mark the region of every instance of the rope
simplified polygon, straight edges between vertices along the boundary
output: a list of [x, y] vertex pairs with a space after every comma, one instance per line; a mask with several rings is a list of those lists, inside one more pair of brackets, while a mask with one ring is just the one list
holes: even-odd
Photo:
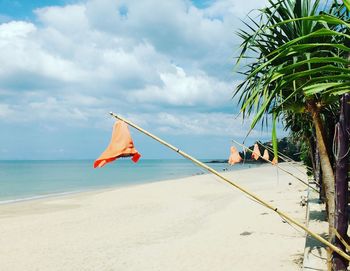
[[339, 154], [340, 148], [339, 132], [340, 128], [341, 130], [340, 123], [337, 123], [335, 127], [335, 131], [333, 139], [333, 144], [332, 148], [336, 161], [342, 160], [342, 159], [346, 158], [350, 151], [350, 146], [348, 149], [346, 153], [341, 157], [339, 157], [340, 153]]

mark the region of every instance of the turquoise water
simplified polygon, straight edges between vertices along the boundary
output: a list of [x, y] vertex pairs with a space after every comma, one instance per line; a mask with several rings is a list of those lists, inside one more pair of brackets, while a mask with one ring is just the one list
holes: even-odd
[[[93, 169], [91, 160], [55, 161], [0, 161], [0, 203], [15, 201], [25, 199], [43, 197], [51, 195], [111, 187], [115, 187], [145, 183], [194, 175], [204, 172], [201, 168], [186, 160], [141, 160], [135, 164], [129, 159], [121, 159], [100, 169]], [[220, 171], [229, 166], [226, 164], [218, 163], [207, 164]], [[248, 166], [239, 164], [229, 168], [232, 170], [244, 168]]]

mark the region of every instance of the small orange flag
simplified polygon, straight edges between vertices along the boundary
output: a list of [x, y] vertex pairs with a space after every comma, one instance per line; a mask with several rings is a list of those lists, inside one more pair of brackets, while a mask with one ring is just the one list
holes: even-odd
[[126, 123], [122, 121], [117, 121], [114, 125], [113, 131], [110, 143], [106, 149], [94, 163], [94, 168], [99, 167], [103, 167], [104, 165], [117, 159], [120, 157], [132, 157], [132, 161], [137, 162], [141, 156], [134, 147], [134, 144], [129, 131], [128, 127]]
[[231, 146], [230, 152], [231, 150], [231, 152], [228, 162], [231, 165], [235, 165], [233, 164], [238, 163], [242, 161], [242, 159], [239, 153], [235, 147]]
[[259, 144], [255, 144], [254, 147], [253, 154], [252, 152], [251, 158], [257, 160], [258, 160], [261, 155], [258, 145]]
[[263, 159], [265, 160], [269, 160], [269, 154], [267, 150], [267, 149], [264, 150]]
[[274, 165], [276, 165], [278, 163], [278, 159], [275, 157], [274, 157], [271, 163]]

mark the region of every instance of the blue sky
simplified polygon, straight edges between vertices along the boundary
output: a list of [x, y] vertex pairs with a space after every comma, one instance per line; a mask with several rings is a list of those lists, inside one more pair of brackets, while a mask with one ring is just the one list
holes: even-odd
[[48, 6], [57, 5], [61, 5], [61, 6], [66, 4], [73, 3], [73, 1], [59, 0], [32, 0], [28, 1], [4, 0], [0, 0], [0, 10], [3, 16], [8, 18], [7, 20], [13, 19], [26, 20], [33, 20], [35, 17], [33, 11], [35, 9]]
[[[227, 158], [232, 138], [241, 140], [248, 130], [249, 121], [243, 124], [241, 117], [237, 117], [237, 103], [232, 98], [232, 92], [241, 79], [232, 71], [239, 41], [234, 33], [242, 25], [240, 21], [250, 10], [263, 7], [266, 1], [246, 0], [243, 5], [239, 0], [206, 1], [104, 0], [75, 1], [71, 0], [21, 1], [0, 0], [0, 159], [94, 159], [100, 154], [108, 143], [114, 120], [109, 117], [108, 112], [113, 111], [126, 117], [198, 158]], [[177, 158], [175, 154], [135, 131], [131, 130], [137, 148], [145, 158]], [[254, 131], [247, 142], [270, 138], [269, 131]]]

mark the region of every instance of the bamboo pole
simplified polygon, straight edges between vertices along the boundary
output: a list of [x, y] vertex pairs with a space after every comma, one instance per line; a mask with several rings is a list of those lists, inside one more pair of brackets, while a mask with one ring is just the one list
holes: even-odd
[[[315, 188], [303, 180], [284, 169], [277, 164], [273, 164], [270, 160], [263, 158], [263, 156], [259, 155], [259, 157], [266, 161], [275, 166], [286, 173], [293, 177], [308, 187], [312, 189], [318, 193], [320, 192]], [[233, 142], [239, 145], [249, 151], [253, 153], [253, 150], [250, 149], [244, 145], [234, 140], [233, 141]]]
[[225, 177], [215, 170], [174, 146], [147, 131], [142, 128], [118, 115], [116, 115], [112, 112], [109, 113], [117, 119], [123, 121], [134, 128], [141, 132], [145, 134], [178, 153], [182, 156], [188, 159], [194, 163], [212, 173], [230, 185], [236, 188], [245, 194], [249, 196], [266, 207], [275, 212], [286, 220], [302, 229], [311, 236], [322, 243], [327, 246], [332, 250], [348, 260], [350, 260], [350, 256], [343, 251], [326, 240], [319, 235], [313, 232], [296, 220], [292, 218], [285, 213], [281, 211], [256, 195], [250, 192], [244, 188], [232, 181]]
[[339, 240], [344, 246], [346, 249], [346, 250], [350, 251], [350, 246], [339, 233], [334, 227], [333, 229], [332, 229], [336, 236]]

